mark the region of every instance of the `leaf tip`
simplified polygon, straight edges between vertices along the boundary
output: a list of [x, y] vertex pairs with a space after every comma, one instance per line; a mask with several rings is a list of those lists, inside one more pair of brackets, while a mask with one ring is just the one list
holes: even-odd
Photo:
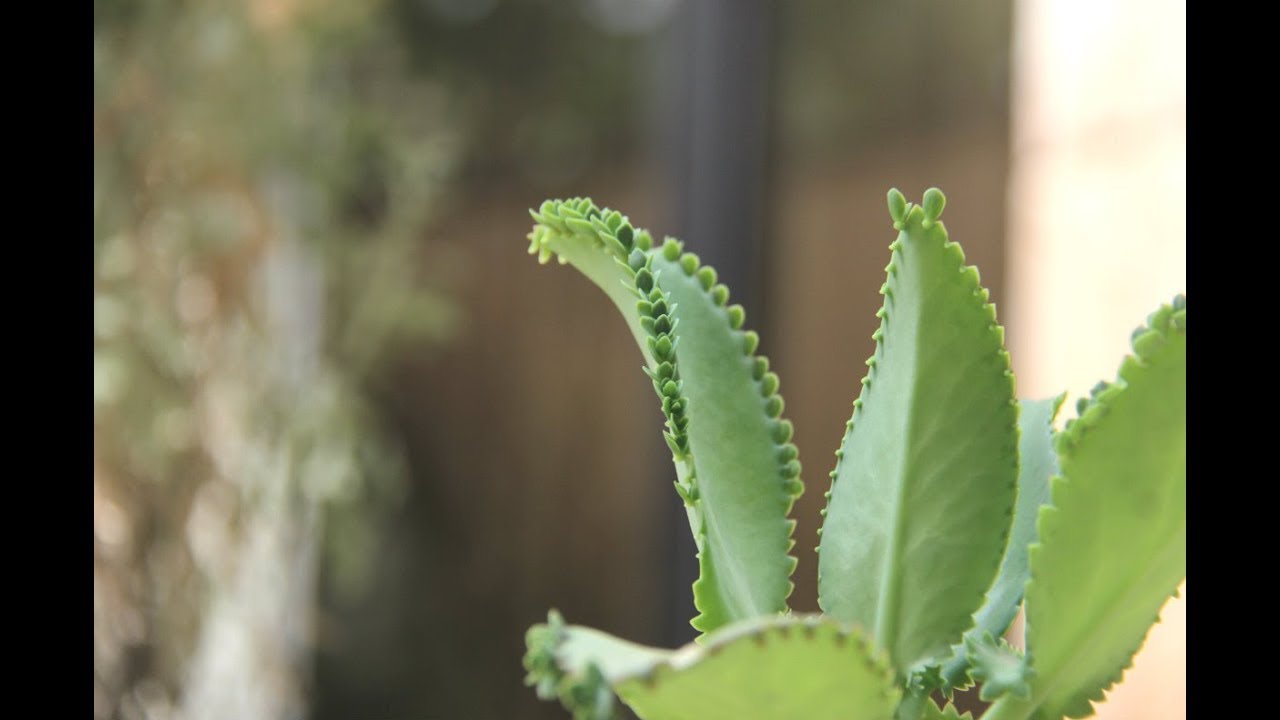
[[905, 219], [907, 210], [905, 196], [896, 188], [891, 188], [887, 194], [887, 204], [890, 215], [896, 229], [901, 229], [902, 224]]
[[935, 187], [932, 187], [924, 192], [922, 207], [925, 218], [924, 224], [927, 229], [929, 227], [940, 218], [946, 203], [946, 199], [942, 191]]

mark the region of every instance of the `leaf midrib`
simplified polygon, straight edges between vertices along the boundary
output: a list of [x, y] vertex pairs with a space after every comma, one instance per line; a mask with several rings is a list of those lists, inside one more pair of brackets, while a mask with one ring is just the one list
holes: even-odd
[[[893, 314], [888, 315], [882, 326], [884, 340], [881, 345], [877, 365], [888, 352], [888, 342], [891, 337], [896, 341], [901, 338], [909, 345], [904, 356], [898, 359], [895, 369], [909, 362], [906, 400], [899, 400], [892, 406], [909, 408], [902, 422], [903, 428], [898, 436], [904, 438], [902, 462], [894, 482], [895, 490], [892, 500], [893, 525], [881, 575], [883, 579], [877, 601], [875, 636], [882, 647], [897, 650], [897, 636], [901, 606], [900, 597], [906, 565], [902, 558], [906, 532], [906, 498], [909, 482], [915, 475], [915, 454], [910, 451], [916, 444], [918, 429], [913, 419], [923, 417], [916, 407], [923, 367], [919, 338], [923, 331], [922, 319], [930, 315], [922, 302], [912, 325], [913, 334], [905, 335], [889, 332], [888, 324], [893, 321]], [[928, 298], [938, 283], [933, 281], [920, 291], [921, 298]], [[899, 263], [904, 262], [902, 256], [892, 259]], [[900, 249], [894, 254], [905, 255]]]
[[[907, 482], [911, 475], [909, 470], [911, 463], [910, 457], [905, 457], [895, 481], [896, 490], [892, 502], [893, 524], [882, 572], [882, 582], [877, 602], [875, 635], [882, 647], [897, 650], [896, 635], [900, 603], [898, 598], [902, 580], [903, 566], [900, 556], [904, 542], [905, 524], [905, 499]], [[913, 355], [909, 400], [905, 403], [907, 407], [913, 407], [918, 385], [918, 363]], [[911, 448], [910, 421], [907, 429], [902, 435], [908, 439], [904, 447]]]

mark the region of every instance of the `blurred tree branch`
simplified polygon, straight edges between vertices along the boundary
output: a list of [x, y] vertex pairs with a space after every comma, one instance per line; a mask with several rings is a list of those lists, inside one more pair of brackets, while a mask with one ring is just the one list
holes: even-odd
[[[419, 277], [423, 232], [456, 159], [454, 127], [440, 89], [406, 71], [382, 4], [328, 1], [164, 2], [112, 0], [95, 4], [94, 73], [95, 717], [282, 718], [303, 716], [319, 551], [332, 547], [338, 580], [358, 587], [362, 567], [361, 520], [369, 506], [394, 495], [403, 474], [400, 452], [378, 426], [364, 387], [398, 343], [439, 343], [454, 324], [456, 311], [432, 279]], [[354, 542], [320, 543], [331, 520]]]

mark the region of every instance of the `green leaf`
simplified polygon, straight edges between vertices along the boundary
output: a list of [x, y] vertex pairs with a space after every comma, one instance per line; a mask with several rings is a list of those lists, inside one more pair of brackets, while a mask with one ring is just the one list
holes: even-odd
[[[618, 720], [616, 698], [603, 674], [591, 658], [598, 653], [595, 646], [601, 646], [605, 652], [615, 643], [623, 647], [615, 653], [624, 659], [631, 654], [652, 662], [645, 654], [645, 648], [609, 637], [595, 631], [567, 627], [558, 611], [552, 610], [548, 614], [548, 623], [531, 627], [526, 635], [527, 652], [522, 661], [527, 672], [525, 683], [535, 687], [539, 698], [545, 700], [560, 699], [563, 705], [572, 712], [575, 720]], [[576, 656], [564, 657], [571, 637], [578, 648]], [[663, 651], [652, 651], [657, 657], [666, 656]], [[604, 636], [596, 640], [595, 635]]]
[[1038, 526], [1040, 540], [1030, 553], [1031, 580], [1026, 591], [1027, 656], [1036, 672], [1029, 700], [1005, 699], [992, 708], [996, 718], [1085, 717], [1128, 667], [1165, 602], [1186, 576], [1186, 300], [1181, 297], [1153, 313], [1132, 340], [1135, 354], [1124, 358], [1116, 384], [1099, 386], [1079, 417], [1055, 439], [1062, 473], [1051, 484], [1051, 506], [1041, 509]]
[[[781, 419], [782, 400], [776, 376], [756, 379], [753, 375], [755, 359], [743, 343], [755, 333], [741, 331], [740, 308], [733, 314], [717, 304], [707, 289], [706, 266], [691, 274], [680, 260], [671, 261], [659, 255], [653, 261], [660, 287], [668, 293], [679, 323], [674, 332], [680, 343], [678, 359], [688, 405], [688, 433], [700, 501], [691, 508], [691, 521], [699, 551], [700, 577], [694, 586], [695, 604], [701, 613], [691, 623], [704, 633], [736, 620], [783, 611], [793, 586], [789, 579], [797, 561], [788, 555], [794, 523], [786, 518], [803, 487], [796, 477], [799, 465], [789, 438], [789, 424]], [[779, 441], [778, 428], [788, 429]], [[782, 461], [780, 454], [785, 451], [791, 459]]]
[[945, 708], [940, 708], [931, 700], [927, 700], [924, 704], [924, 713], [919, 720], [973, 720], [972, 714], [968, 712], [961, 714], [955, 706], [949, 703], [946, 704]]
[[[590, 677], [602, 677], [642, 720], [794, 720], [799, 717], [808, 720], [889, 720], [900, 695], [887, 660], [872, 649], [860, 632], [821, 616], [759, 618], [735, 623], [706, 636], [704, 642], [669, 651], [640, 646], [589, 628], [560, 625], [554, 633], [549, 626], [538, 626], [529, 634], [539, 645], [531, 645], [526, 665], [553, 659], [557, 688], [591, 687]], [[595, 708], [599, 699], [589, 692], [578, 693]]]
[[783, 406], [776, 375], [764, 373], [767, 363], [753, 356], [759, 336], [742, 328], [745, 318], [741, 306], [724, 306], [727, 290], [716, 283], [716, 273], [670, 238], [656, 249], [645, 231], [635, 231], [635, 248], [627, 253], [609, 234], [607, 221], [584, 227], [574, 216], [611, 217], [588, 201], [546, 202], [534, 216], [538, 223], [530, 235], [532, 252], [547, 260], [552, 254], [575, 267], [605, 291], [626, 319], [644, 355], [667, 421], [667, 439], [677, 468], [677, 490], [685, 504], [698, 551], [700, 575], [692, 590], [699, 615], [691, 623], [704, 633], [736, 620], [784, 612], [796, 559], [788, 555], [795, 523], [786, 517], [803, 489], [789, 422], [781, 417]]
[[[996, 581], [987, 594], [984, 604], [975, 615], [975, 626], [965, 634], [965, 642], [979, 639], [987, 633], [996, 638], [1003, 636], [1015, 617], [1029, 576], [1028, 549], [1036, 540], [1036, 521], [1040, 506], [1049, 501], [1049, 478], [1058, 472], [1056, 452], [1053, 447], [1053, 422], [1065, 398], [1064, 393], [1055, 398], [1039, 400], [1024, 400], [1020, 402], [1019, 425], [1020, 431], [1018, 496], [1010, 538]], [[963, 643], [952, 648], [954, 655], [942, 668], [942, 680], [945, 688], [959, 687], [964, 683], [967, 661]]]
[[[943, 659], [967, 629], [994, 579], [1006, 545], [1014, 505], [1018, 446], [1017, 411], [1004, 336], [974, 268], [965, 266], [961, 247], [949, 241], [943, 223], [928, 220], [921, 207], [906, 205], [900, 236], [893, 244], [875, 353], [840, 451], [820, 546], [819, 585], [821, 607], [836, 618], [868, 627], [904, 677], [918, 664]], [[943, 198], [930, 192], [930, 210], [941, 211]]]
[[982, 701], [990, 701], [1007, 694], [1026, 699], [1030, 693], [1028, 681], [1033, 674], [1022, 656], [1004, 640], [995, 638], [988, 632], [978, 636], [966, 635], [965, 644], [966, 654], [970, 661], [970, 677], [982, 685], [979, 696]]

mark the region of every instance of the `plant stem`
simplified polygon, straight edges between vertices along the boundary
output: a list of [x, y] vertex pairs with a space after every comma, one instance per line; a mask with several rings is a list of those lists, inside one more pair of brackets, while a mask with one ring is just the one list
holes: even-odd
[[894, 720], [919, 720], [923, 712], [926, 693], [909, 691], [900, 703], [895, 713]]

